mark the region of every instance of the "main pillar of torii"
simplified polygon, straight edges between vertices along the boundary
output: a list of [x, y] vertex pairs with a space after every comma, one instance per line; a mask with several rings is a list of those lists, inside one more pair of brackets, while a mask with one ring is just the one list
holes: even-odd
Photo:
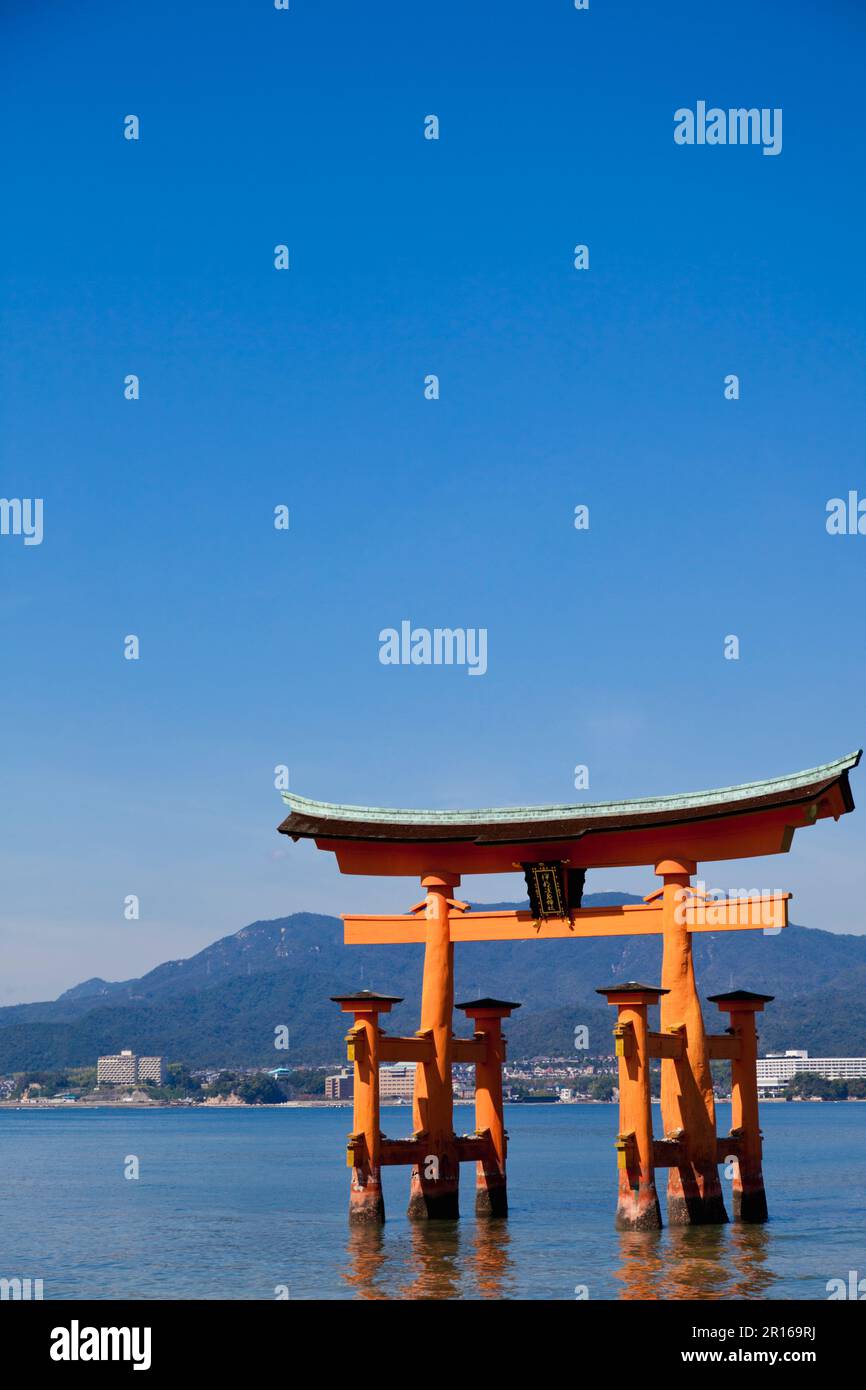
[[[491, 1134], [454, 1135], [450, 1071], [454, 1060], [480, 1060], [490, 1052], [489, 1042], [454, 1037], [454, 947], [463, 941], [579, 939], [590, 936], [657, 934], [662, 937], [661, 1033], [649, 1034], [652, 1056], [661, 1057], [663, 1138], [653, 1141], [654, 1162], [668, 1167], [668, 1219], [679, 1224], [726, 1221], [718, 1173], [718, 1142], [740, 1156], [743, 1186], [733, 1214], [760, 1220], [760, 1146], [752, 1113], [749, 1066], [741, 1064], [738, 1085], [745, 1133], [717, 1142], [710, 1064], [712, 1058], [747, 1058], [753, 1041], [741, 1008], [738, 1039], [707, 1038], [694, 976], [691, 938], [700, 931], [776, 930], [787, 925], [788, 893], [774, 891], [711, 901], [692, 880], [697, 864], [787, 853], [797, 830], [854, 810], [848, 775], [860, 760], [860, 753], [789, 776], [709, 791], [620, 802], [475, 811], [407, 811], [324, 803], [284, 792], [291, 810], [279, 831], [334, 853], [343, 873], [421, 878], [426, 897], [405, 913], [343, 916], [346, 944], [418, 943], [425, 947], [421, 1027], [412, 1039], [375, 1038], [378, 1060], [414, 1060], [419, 1063], [415, 1097], [415, 1133], [411, 1140], [376, 1140], [369, 1115], [363, 1132], [350, 1135], [350, 1158], [366, 1153], [358, 1182], [373, 1213], [381, 1208], [374, 1172], [377, 1163], [413, 1165], [409, 1214], [450, 1218], [457, 1214], [459, 1162], [491, 1160]], [[583, 909], [580, 892], [587, 869], [633, 866], [653, 867], [663, 884], [641, 904]], [[452, 896], [465, 874], [511, 873], [523, 869], [530, 895], [530, 911], [473, 911]], [[366, 1036], [373, 1007], [356, 1015]], [[377, 1094], [372, 1076], [362, 1082]]]
[[661, 1015], [661, 1032], [679, 1032], [683, 1040], [682, 1056], [662, 1062], [661, 1104], [665, 1135], [683, 1135], [684, 1163], [668, 1170], [667, 1210], [669, 1224], [709, 1224], [727, 1221], [718, 1170], [714, 1095], [709, 1053], [692, 958], [692, 935], [687, 926], [684, 907], [690, 900], [691, 878], [697, 865], [686, 859], [666, 859], [655, 866], [665, 885], [661, 891], [663, 937]]
[[460, 879], [431, 873], [421, 880], [428, 894], [416, 911], [423, 908], [426, 934], [422, 989], [420, 1033], [429, 1037], [433, 1046], [430, 1061], [417, 1063], [413, 1108], [415, 1133], [424, 1136], [425, 1155], [412, 1169], [408, 1214], [410, 1219], [449, 1218], [458, 1216], [459, 1160], [453, 1122], [452, 1059], [453, 1054], [452, 1021], [454, 1006], [454, 949], [449, 930], [450, 909], [459, 905], [450, 895]]

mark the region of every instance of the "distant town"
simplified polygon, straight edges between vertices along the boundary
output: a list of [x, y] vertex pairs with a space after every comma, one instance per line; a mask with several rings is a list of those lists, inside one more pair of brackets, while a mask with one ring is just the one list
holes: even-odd
[[[167, 1063], [162, 1056], [145, 1056], [128, 1049], [98, 1058], [94, 1067], [76, 1067], [65, 1070], [23, 1072], [0, 1077], [0, 1105], [299, 1105], [344, 1106], [353, 1102], [354, 1076], [351, 1068], [309, 1064], [293, 1066], [191, 1069], [181, 1062]], [[510, 1103], [610, 1103], [618, 1099], [616, 1058], [612, 1055], [587, 1059], [540, 1057], [510, 1063], [504, 1067], [505, 1100]], [[806, 1050], [793, 1049], [758, 1059], [759, 1094], [763, 1100], [866, 1100], [866, 1057], [811, 1058]], [[411, 1105], [416, 1068], [414, 1063], [399, 1063], [380, 1067], [380, 1091], [382, 1105]], [[474, 1068], [470, 1065], [454, 1065], [454, 1094], [458, 1104], [474, 1101]], [[720, 1101], [729, 1098], [724, 1073], [720, 1066], [715, 1094]]]

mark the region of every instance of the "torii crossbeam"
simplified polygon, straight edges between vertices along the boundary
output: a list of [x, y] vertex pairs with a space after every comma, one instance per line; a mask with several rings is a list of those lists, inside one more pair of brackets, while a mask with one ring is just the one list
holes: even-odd
[[[675, 1223], [726, 1221], [718, 1171], [719, 1155], [735, 1157], [734, 1214], [745, 1221], [766, 1219], [757, 1113], [755, 1012], [770, 998], [741, 991], [713, 998], [732, 1018], [727, 1035], [707, 1038], [695, 984], [691, 942], [694, 932], [784, 928], [787, 924], [787, 892], [712, 900], [691, 884], [698, 863], [788, 852], [796, 830], [853, 810], [848, 774], [859, 763], [860, 753], [787, 777], [697, 793], [623, 802], [474, 811], [404, 811], [325, 803], [283, 793], [291, 811], [279, 831], [334, 853], [344, 874], [419, 875], [426, 896], [406, 913], [344, 916], [346, 944], [424, 943], [421, 1027], [413, 1038], [387, 1038], [377, 1020], [395, 1000], [365, 992], [337, 1000], [356, 1019], [347, 1041], [355, 1064], [355, 1121], [347, 1156], [353, 1171], [349, 1218], [356, 1221], [384, 1220], [380, 1167], [396, 1163], [413, 1164], [409, 1214], [416, 1218], [457, 1216], [460, 1161], [476, 1161], [478, 1214], [503, 1216], [507, 1210], [501, 1076], [504, 1046], [500, 1023], [517, 1004], [488, 999], [460, 1005], [477, 1024], [472, 1039], [453, 1037], [454, 945], [465, 941], [574, 938], [657, 933], [663, 937], [662, 988], [629, 982], [604, 991], [619, 1010], [620, 1106], [618, 1227], [636, 1229], [660, 1224], [654, 1168], [668, 1167], [668, 1218]], [[641, 904], [585, 910], [580, 905], [584, 876], [589, 868], [652, 865], [663, 884]], [[417, 1061], [412, 1140], [387, 1140], [380, 1135], [378, 1069], [380, 1061]], [[531, 911], [473, 911], [453, 896], [464, 874], [508, 872], [523, 868], [530, 889]], [[451, 1065], [459, 1059], [476, 1064], [476, 1135], [454, 1134]], [[735, 1123], [729, 1138], [717, 1140], [710, 1059], [726, 1058], [732, 1061]], [[649, 1104], [649, 1061], [661, 1057], [663, 1140], [652, 1140]], [[648, 1032], [645, 1009], [661, 999], [661, 1033]]]

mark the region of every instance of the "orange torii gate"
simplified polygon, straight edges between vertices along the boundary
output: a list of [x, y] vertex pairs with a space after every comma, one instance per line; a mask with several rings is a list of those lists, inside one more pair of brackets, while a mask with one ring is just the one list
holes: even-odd
[[[334, 853], [342, 873], [419, 877], [426, 895], [404, 914], [344, 915], [346, 944], [424, 943], [425, 949], [420, 1028], [413, 1037], [389, 1037], [378, 1021], [399, 999], [366, 991], [334, 998], [354, 1019], [347, 1041], [355, 1069], [354, 1122], [346, 1160], [352, 1169], [350, 1221], [384, 1221], [381, 1167], [411, 1164], [410, 1218], [457, 1217], [460, 1162], [477, 1164], [476, 1212], [487, 1217], [507, 1213], [506, 1150], [502, 1095], [503, 1020], [519, 1004], [488, 998], [457, 1004], [475, 1024], [472, 1037], [454, 1037], [454, 947], [461, 942], [659, 933], [664, 941], [661, 988], [631, 981], [599, 990], [619, 1010], [615, 1032], [620, 1096], [618, 1228], [643, 1229], [661, 1225], [654, 1170], [666, 1166], [668, 1220], [675, 1224], [727, 1221], [717, 1165], [730, 1155], [736, 1159], [733, 1202], [735, 1220], [766, 1220], [757, 1096], [755, 1015], [772, 997], [740, 990], [711, 998], [731, 1019], [725, 1034], [707, 1036], [694, 977], [691, 940], [695, 932], [786, 927], [789, 893], [711, 900], [691, 884], [698, 863], [788, 852], [795, 830], [854, 809], [848, 776], [859, 754], [783, 778], [691, 794], [612, 803], [450, 812], [392, 810], [323, 803], [284, 792], [291, 811], [279, 831]], [[580, 900], [587, 868], [651, 865], [663, 884], [641, 904], [583, 909]], [[416, 1061], [413, 1138], [389, 1140], [380, 1131], [379, 1065], [396, 1061]], [[474, 911], [454, 896], [464, 874], [511, 872], [524, 869], [530, 896], [530, 911]], [[476, 1133], [465, 1137], [454, 1133], [451, 1067], [462, 1060], [476, 1067]], [[713, 1058], [731, 1060], [733, 1123], [729, 1137], [717, 1138], [711, 1068]], [[663, 1137], [653, 1138], [649, 1061], [661, 1058]], [[649, 1031], [646, 1008], [660, 1001], [660, 1032]]]

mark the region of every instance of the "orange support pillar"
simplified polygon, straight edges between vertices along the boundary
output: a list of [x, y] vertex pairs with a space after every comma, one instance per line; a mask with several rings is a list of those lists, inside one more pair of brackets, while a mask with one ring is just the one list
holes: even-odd
[[490, 1155], [476, 1164], [476, 1217], [504, 1217], [508, 1214], [506, 1169], [507, 1139], [504, 1122], [502, 1071], [505, 1058], [505, 1040], [501, 1028], [501, 1020], [510, 1016], [513, 1009], [521, 1007], [518, 1003], [488, 998], [458, 1004], [457, 1008], [463, 1010], [475, 1023], [475, 1038], [485, 1044], [484, 1058], [475, 1064], [475, 1111], [477, 1136], [489, 1135], [491, 1147]]
[[618, 1196], [615, 1225], [618, 1230], [648, 1230], [661, 1228], [662, 1222], [655, 1181], [651, 1101], [647, 1007], [658, 1003], [663, 990], [634, 981], [596, 990], [619, 1009], [615, 1035], [619, 1074]]
[[665, 1137], [679, 1140], [683, 1157], [682, 1165], [668, 1168], [668, 1221], [674, 1225], [723, 1223], [727, 1221], [717, 1164], [715, 1112], [711, 1070], [702, 1013], [695, 983], [691, 939], [683, 909], [696, 865], [689, 860], [669, 859], [657, 863], [655, 872], [662, 877], [663, 948], [661, 1022], [662, 1032], [679, 1032], [685, 1037], [682, 1057], [662, 1059], [661, 1100]]
[[353, 1129], [347, 1149], [347, 1163], [352, 1169], [349, 1218], [351, 1224], [383, 1223], [385, 1219], [384, 1201], [381, 1184], [380, 1159], [381, 1140], [379, 1082], [379, 1012], [389, 1012], [393, 1004], [403, 1002], [399, 997], [378, 995], [369, 991], [361, 991], [351, 995], [332, 997], [333, 1002], [339, 1003], [343, 1011], [354, 1015], [354, 1024], [347, 1038], [349, 1060], [354, 1061]]
[[757, 1075], [757, 1035], [755, 1014], [775, 997], [744, 991], [734, 991], [707, 997], [730, 1016], [730, 1031], [740, 1042], [739, 1055], [732, 1059], [732, 1121], [731, 1136], [739, 1140], [732, 1198], [734, 1220], [751, 1223], [761, 1223], [769, 1219], [762, 1170], [762, 1139], [759, 1122]]
[[450, 940], [449, 909], [453, 902], [449, 892], [461, 882], [459, 876], [425, 875], [420, 882], [427, 891], [423, 906], [426, 924], [426, 938], [423, 976], [420, 1031], [431, 1033], [435, 1055], [432, 1061], [417, 1064], [413, 1108], [415, 1135], [425, 1144], [425, 1158], [412, 1169], [408, 1215], [410, 1219], [450, 1219], [458, 1217], [459, 1165], [453, 1125], [453, 1098], [451, 1068], [452, 1019], [454, 1004], [453, 945]]

